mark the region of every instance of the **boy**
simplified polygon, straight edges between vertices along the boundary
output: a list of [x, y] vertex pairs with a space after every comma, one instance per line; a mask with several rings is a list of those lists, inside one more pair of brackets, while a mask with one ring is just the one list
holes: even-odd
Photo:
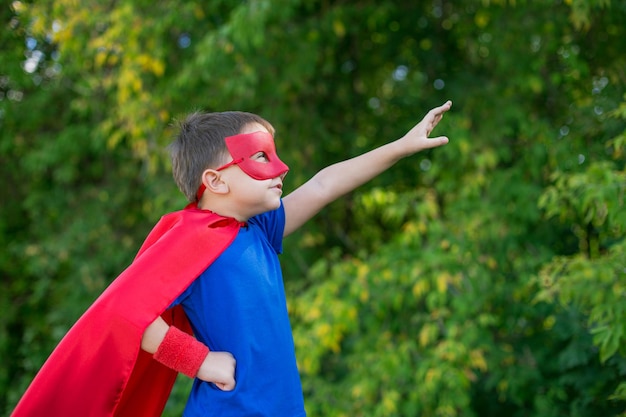
[[[402, 138], [357, 157], [327, 167], [282, 199], [282, 181], [288, 169], [275, 152], [272, 126], [259, 116], [240, 112], [193, 114], [181, 123], [179, 135], [171, 147], [174, 178], [191, 204], [184, 210], [165, 216], [147, 238], [135, 261], [103, 294], [76, 324], [55, 350], [15, 410], [15, 416], [36, 415], [157, 415], [161, 413], [176, 373], [181, 372], [195, 378], [184, 416], [305, 416], [278, 255], [282, 250], [282, 238], [296, 230], [326, 205], [381, 173], [403, 157], [448, 143], [447, 137], [427, 138], [451, 105], [449, 101], [432, 110]], [[64, 393], [55, 392], [54, 388], [64, 382]], [[91, 384], [98, 389], [96, 394], [87, 387]]]

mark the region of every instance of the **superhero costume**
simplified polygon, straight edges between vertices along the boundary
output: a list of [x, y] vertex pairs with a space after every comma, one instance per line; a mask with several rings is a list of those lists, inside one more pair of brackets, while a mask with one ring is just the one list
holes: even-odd
[[222, 391], [213, 384], [195, 378], [183, 415], [185, 417], [204, 417], [279, 416], [290, 417], [305, 417], [303, 395], [296, 359], [279, 256], [282, 252], [285, 217], [284, 208], [274, 210], [249, 218], [246, 227], [242, 227], [234, 240], [214, 262], [173, 303], [182, 305], [198, 340], [214, 351], [228, 351], [236, 358], [235, 387], [233, 391]]
[[160, 315], [169, 323], [188, 332], [192, 331], [181, 308], [168, 309], [174, 299], [215, 260], [236, 236], [241, 224], [234, 219], [222, 217], [191, 205], [186, 209], [165, 215], [149, 234], [132, 264], [108, 287], [68, 332], [40, 370], [13, 412], [12, 417], [69, 416], [134, 416], [139, 417], [160, 416], [175, 380], [177, 373], [153, 360], [152, 355], [140, 349], [143, 331]]
[[[36, 376], [11, 415], [12, 417], [67, 416], [87, 417], [122, 416], [145, 417], [160, 416], [178, 373], [153, 360], [152, 355], [140, 349], [141, 340], [146, 327], [160, 316], [170, 324], [191, 334], [191, 327], [181, 307], [169, 308], [174, 300], [231, 244], [241, 226], [241, 222], [199, 209], [194, 202], [183, 210], [166, 215], [155, 226], [146, 239], [132, 264], [111, 284], [74, 325], [55, 349]], [[225, 143], [234, 160], [217, 170], [236, 164], [248, 175], [259, 180], [284, 176], [289, 169], [277, 156], [272, 135], [265, 131], [225, 137]], [[259, 151], [266, 157], [264, 162], [252, 159]], [[196, 195], [199, 202], [204, 190], [203, 184]]]

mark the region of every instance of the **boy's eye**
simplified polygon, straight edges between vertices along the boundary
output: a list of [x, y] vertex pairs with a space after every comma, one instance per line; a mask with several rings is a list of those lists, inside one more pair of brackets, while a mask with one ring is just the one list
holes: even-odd
[[261, 151], [257, 153], [252, 156], [252, 159], [257, 161], [260, 162], [269, 162], [266, 153]]

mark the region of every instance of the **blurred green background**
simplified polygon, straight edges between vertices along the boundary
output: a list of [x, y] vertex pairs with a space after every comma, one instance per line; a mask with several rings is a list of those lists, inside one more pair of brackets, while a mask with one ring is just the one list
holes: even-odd
[[[452, 139], [446, 147], [413, 156], [331, 206], [286, 242], [282, 260], [307, 408], [310, 416], [530, 416], [626, 416], [626, 2], [603, 0], [313, 1], [295, 0], [203, 1], [143, 0], [14, 0], [1, 5], [0, 68], [0, 303], [0, 413], [7, 416], [53, 347], [97, 295], [130, 263], [145, 236], [162, 214], [182, 208], [186, 202], [171, 178], [165, 147], [173, 136], [172, 121], [193, 110], [243, 110], [258, 113], [274, 124], [280, 157], [292, 167], [285, 183], [288, 192], [323, 167], [402, 136], [432, 107], [452, 98], [454, 106], [434, 133]], [[190, 380], [179, 379], [164, 415], [179, 416], [183, 408]]]

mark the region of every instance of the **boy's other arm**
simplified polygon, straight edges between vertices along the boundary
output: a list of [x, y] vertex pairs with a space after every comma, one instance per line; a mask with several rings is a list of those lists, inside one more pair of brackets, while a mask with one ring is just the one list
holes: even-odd
[[401, 138], [354, 158], [328, 166], [320, 171], [308, 181], [288, 195], [283, 198], [286, 220], [284, 236], [288, 235], [297, 229], [322, 209], [326, 205], [368, 181], [387, 169], [403, 158], [423, 150], [440, 146], [448, 143], [448, 138], [444, 136], [429, 138], [429, 135], [442, 118], [444, 113], [451, 108], [452, 102], [448, 101], [441, 106], [431, 109], [422, 120]]
[[[202, 363], [197, 373], [196, 377], [207, 382], [212, 382], [219, 388], [224, 391], [230, 391], [234, 389], [236, 382], [234, 378], [236, 361], [230, 352], [210, 351]], [[154, 355], [163, 341], [170, 327], [160, 316], [155, 321], [148, 326], [144, 332], [141, 343], [141, 348], [145, 351]]]

